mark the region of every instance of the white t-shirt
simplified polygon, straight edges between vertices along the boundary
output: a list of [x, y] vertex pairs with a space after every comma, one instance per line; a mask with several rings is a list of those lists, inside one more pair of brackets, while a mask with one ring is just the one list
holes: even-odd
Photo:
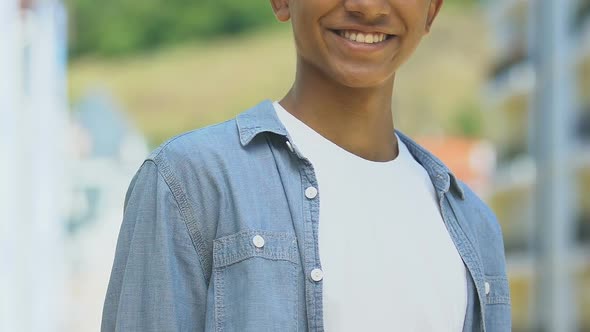
[[412, 156], [398, 136], [399, 154], [395, 160], [384, 162], [370, 161], [345, 150], [322, 136], [283, 108], [279, 103], [275, 102], [275, 109], [279, 118], [291, 136], [292, 142], [312, 164], [317, 178], [320, 203], [319, 224], [319, 255], [323, 273], [323, 294], [324, 328], [328, 332], [363, 331], [434, 331], [441, 332], [462, 330], [467, 305], [466, 269], [443, 222], [433, 185], [426, 171]]

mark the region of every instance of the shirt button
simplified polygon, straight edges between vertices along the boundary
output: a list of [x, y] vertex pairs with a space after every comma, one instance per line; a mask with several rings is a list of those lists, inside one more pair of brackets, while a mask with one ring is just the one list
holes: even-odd
[[312, 270], [310, 275], [311, 275], [312, 280], [318, 282], [322, 280], [323, 278], [323, 271], [320, 269], [317, 268]]
[[311, 186], [305, 189], [305, 196], [310, 199], [312, 199], [316, 197], [318, 192], [316, 188], [312, 186]]
[[263, 247], [265, 242], [263, 237], [259, 235], [255, 235], [252, 240], [254, 245], [258, 248], [262, 248]]
[[294, 150], [292, 146], [292, 145], [288, 139], [286, 142], [286, 144], [288, 148], [291, 152], [294, 152]]
[[489, 295], [490, 291], [490, 284], [487, 282], [486, 281], [484, 285], [485, 287], [485, 294], [488, 295]]

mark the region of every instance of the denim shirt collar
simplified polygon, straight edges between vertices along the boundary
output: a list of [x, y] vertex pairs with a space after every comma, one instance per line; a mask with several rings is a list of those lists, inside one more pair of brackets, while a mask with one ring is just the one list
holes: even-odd
[[[273, 103], [270, 99], [265, 99], [253, 107], [241, 113], [236, 116], [236, 121], [242, 146], [248, 145], [253, 138], [260, 133], [265, 132], [271, 132], [283, 136], [288, 136], [287, 130], [279, 119], [274, 109]], [[464, 193], [456, 177], [449, 168], [436, 157], [404, 134], [397, 130], [395, 130], [399, 137], [406, 145], [413, 156], [427, 171], [435, 188], [440, 196], [445, 193], [451, 188], [456, 192], [461, 199], [464, 199]]]

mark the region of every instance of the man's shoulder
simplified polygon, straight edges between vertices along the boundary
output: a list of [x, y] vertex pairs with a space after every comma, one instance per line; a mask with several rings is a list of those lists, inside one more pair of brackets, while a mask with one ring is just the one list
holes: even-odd
[[481, 196], [474, 192], [471, 187], [462, 181], [458, 179], [459, 186], [462, 188], [464, 195], [461, 205], [467, 218], [474, 220], [478, 220], [485, 223], [497, 232], [501, 232], [500, 225], [494, 212], [488, 204], [483, 200]]
[[223, 121], [178, 134], [168, 139], [150, 153], [146, 159], [155, 161], [157, 163], [164, 159], [169, 162], [184, 162], [190, 159], [201, 156], [206, 153], [210, 153], [223, 151], [235, 143], [240, 143], [236, 131], [235, 117]]
[[459, 208], [462, 215], [462, 227], [464, 231], [468, 233], [469, 237], [474, 240], [474, 244], [479, 246], [480, 250], [485, 257], [491, 257], [495, 264], [491, 264], [487, 272], [493, 274], [501, 274], [505, 273], [504, 258], [504, 244], [502, 227], [495, 214], [488, 204], [466, 184], [462, 181], [458, 181], [464, 192], [464, 199], [460, 200], [454, 200], [454, 205]]
[[502, 230], [495, 213], [479, 194], [478, 194], [466, 183], [458, 178], [454, 172], [442, 161], [434, 154], [421, 145], [402, 133], [398, 132], [410, 149], [412, 153], [429, 172], [434, 181], [438, 181], [435, 174], [440, 171], [448, 172], [450, 177], [450, 194], [448, 196], [455, 213], [460, 215], [458, 220], [466, 234], [485, 249], [491, 246], [503, 247]]
[[242, 151], [244, 146], [258, 133], [264, 131], [283, 133], [281, 128], [276, 128], [279, 121], [274, 114], [274, 109], [270, 100], [266, 99], [257, 104], [242, 110], [231, 118], [196, 129], [179, 134], [167, 140], [149, 154], [147, 159], [156, 161], [167, 161], [172, 163], [202, 160], [221, 160], [234, 157], [236, 152]]
[[440, 159], [436, 155], [420, 144], [401, 132], [397, 131], [398, 135], [402, 138], [404, 142], [414, 157], [431, 173], [436, 173], [436, 169], [441, 170], [450, 174], [450, 186], [456, 186], [458, 190], [457, 196], [461, 198], [457, 200], [464, 211], [470, 217], [478, 216], [482, 220], [488, 221], [497, 225], [497, 221], [494, 213], [491, 209], [477, 193], [466, 183], [458, 178], [456, 174]]

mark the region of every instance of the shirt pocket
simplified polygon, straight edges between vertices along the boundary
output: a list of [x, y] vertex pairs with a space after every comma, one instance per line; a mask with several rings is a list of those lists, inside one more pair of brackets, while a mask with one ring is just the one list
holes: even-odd
[[215, 239], [213, 246], [213, 279], [215, 310], [215, 331], [297, 331], [297, 276], [300, 266], [296, 237], [294, 233], [257, 230], [247, 230]]
[[507, 277], [502, 275], [500, 276], [492, 276], [486, 275], [484, 284], [486, 297], [485, 300], [486, 307], [485, 312], [486, 327], [488, 332], [497, 332], [511, 331], [511, 303], [509, 285]]

